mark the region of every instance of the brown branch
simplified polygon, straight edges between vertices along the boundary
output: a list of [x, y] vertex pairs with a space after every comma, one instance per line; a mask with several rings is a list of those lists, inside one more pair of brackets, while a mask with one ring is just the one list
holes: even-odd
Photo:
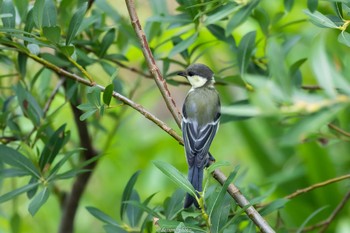
[[179, 127], [181, 126], [181, 115], [179, 111], [176, 106], [175, 102], [171, 96], [170, 92], [164, 79], [156, 63], [150, 48], [146, 37], [143, 31], [137, 14], [135, 9], [135, 5], [133, 0], [125, 0], [126, 4], [128, 10], [132, 25], [138, 38], [140, 42], [141, 48], [147, 64], [150, 71], [153, 76], [156, 83], [161, 93], [166, 104], [174, 119]]
[[345, 130], [342, 129], [338, 127], [331, 123], [329, 123], [328, 126], [330, 128], [347, 137], [350, 137], [350, 133], [345, 131]]
[[328, 185], [332, 183], [334, 183], [345, 179], [349, 179], [350, 178], [350, 174], [349, 174], [334, 178], [318, 183], [315, 184], [303, 189], [298, 190], [295, 192], [284, 197], [286, 199], [291, 199], [296, 197], [300, 195], [315, 189], [318, 188]]
[[[159, 68], [156, 66], [154, 58], [150, 49], [144, 32], [143, 31], [135, 9], [134, 0], [125, 0], [127, 6], [131, 21], [138, 38], [140, 42], [143, 53], [149, 68], [161, 93], [168, 108], [172, 114], [179, 127], [181, 126], [181, 115], [177, 108], [176, 109], [175, 103], [168, 89], [165, 81], [160, 73]], [[241, 208], [246, 208], [245, 212], [247, 215], [256, 225], [262, 232], [271, 233], [275, 232], [249, 202], [241, 193], [238, 188], [231, 183], [226, 191], [231, 195]], [[215, 179], [222, 185], [223, 185], [227, 178], [218, 168], [212, 174]], [[247, 208], [245, 207], [250, 206]]]
[[348, 192], [344, 197], [342, 200], [331, 214], [326, 220], [324, 225], [320, 231], [319, 233], [322, 233], [326, 231], [328, 227], [335, 218], [340, 211], [342, 210], [346, 203], [350, 198], [350, 191], [348, 191]]
[[43, 109], [43, 118], [45, 118], [48, 111], [52, 103], [54, 98], [58, 92], [60, 87], [62, 86], [65, 81], [65, 78], [62, 78], [58, 83], [55, 88], [52, 92]]
[[[181, 144], [183, 143], [182, 139], [173, 129], [168, 126], [162, 121], [148, 111], [141, 105], [136, 103], [122, 95], [116, 92], [113, 92], [113, 97], [116, 99], [129, 106], [140, 113], [148, 119], [154, 123], [171, 136]], [[43, 59], [35, 55], [28, 53], [27, 55], [34, 60], [55, 72], [56, 74], [61, 75], [76, 81], [87, 86], [95, 86], [104, 91], [106, 87], [96, 84], [97, 83], [92, 83], [88, 80], [83, 78], [78, 75], [69, 72]]]

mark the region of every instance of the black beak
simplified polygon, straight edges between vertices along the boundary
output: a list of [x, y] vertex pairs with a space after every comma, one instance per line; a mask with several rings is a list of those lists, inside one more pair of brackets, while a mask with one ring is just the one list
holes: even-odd
[[187, 75], [186, 71], [181, 71], [177, 73], [177, 75], [185, 77], [187, 77]]

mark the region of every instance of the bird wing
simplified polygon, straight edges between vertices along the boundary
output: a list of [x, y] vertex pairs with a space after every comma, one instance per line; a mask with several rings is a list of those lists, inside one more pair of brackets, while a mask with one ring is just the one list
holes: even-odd
[[204, 167], [208, 160], [204, 158], [208, 155], [209, 148], [216, 133], [218, 129], [219, 123], [219, 114], [215, 121], [209, 123], [204, 126], [199, 128], [197, 122], [193, 122], [183, 119], [182, 126], [183, 135], [186, 153], [188, 162], [190, 166], [195, 165], [199, 167]]

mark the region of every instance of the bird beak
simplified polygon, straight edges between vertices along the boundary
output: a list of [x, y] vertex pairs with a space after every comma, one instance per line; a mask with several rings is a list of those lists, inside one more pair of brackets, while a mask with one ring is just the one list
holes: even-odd
[[177, 73], [177, 75], [185, 77], [187, 77], [187, 75], [186, 71], [181, 71]]

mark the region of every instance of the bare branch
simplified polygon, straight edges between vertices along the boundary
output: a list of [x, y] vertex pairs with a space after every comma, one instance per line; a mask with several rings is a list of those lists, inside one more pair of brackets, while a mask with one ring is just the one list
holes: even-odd
[[145, 34], [142, 29], [138, 16], [135, 9], [135, 5], [133, 0], [126, 0], [127, 7], [130, 17], [132, 25], [140, 42], [143, 53], [147, 64], [149, 69], [152, 74], [157, 85], [164, 99], [166, 104], [174, 119], [180, 128], [181, 122], [181, 115], [179, 111], [176, 106], [175, 102], [172, 98], [166, 83], [156, 63], [147, 41]]
[[295, 192], [284, 197], [284, 198], [289, 199], [295, 198], [296, 197], [300, 195], [308, 192], [317, 188], [319, 188], [330, 184], [333, 183], [346, 179], [348, 179], [350, 178], [350, 174], [349, 174], [334, 178], [318, 183], [315, 184], [310, 186], [303, 189], [298, 190]]
[[335, 218], [340, 211], [342, 210], [346, 203], [350, 198], [350, 191], [348, 191], [348, 192], [344, 197], [341, 202], [340, 202], [336, 208], [327, 219], [325, 222], [324, 226], [322, 228], [319, 233], [322, 233], [326, 231], [328, 227]]
[[331, 123], [329, 123], [328, 126], [330, 128], [347, 137], [350, 137], [350, 133], [345, 131], [345, 130], [342, 129], [338, 127]]

